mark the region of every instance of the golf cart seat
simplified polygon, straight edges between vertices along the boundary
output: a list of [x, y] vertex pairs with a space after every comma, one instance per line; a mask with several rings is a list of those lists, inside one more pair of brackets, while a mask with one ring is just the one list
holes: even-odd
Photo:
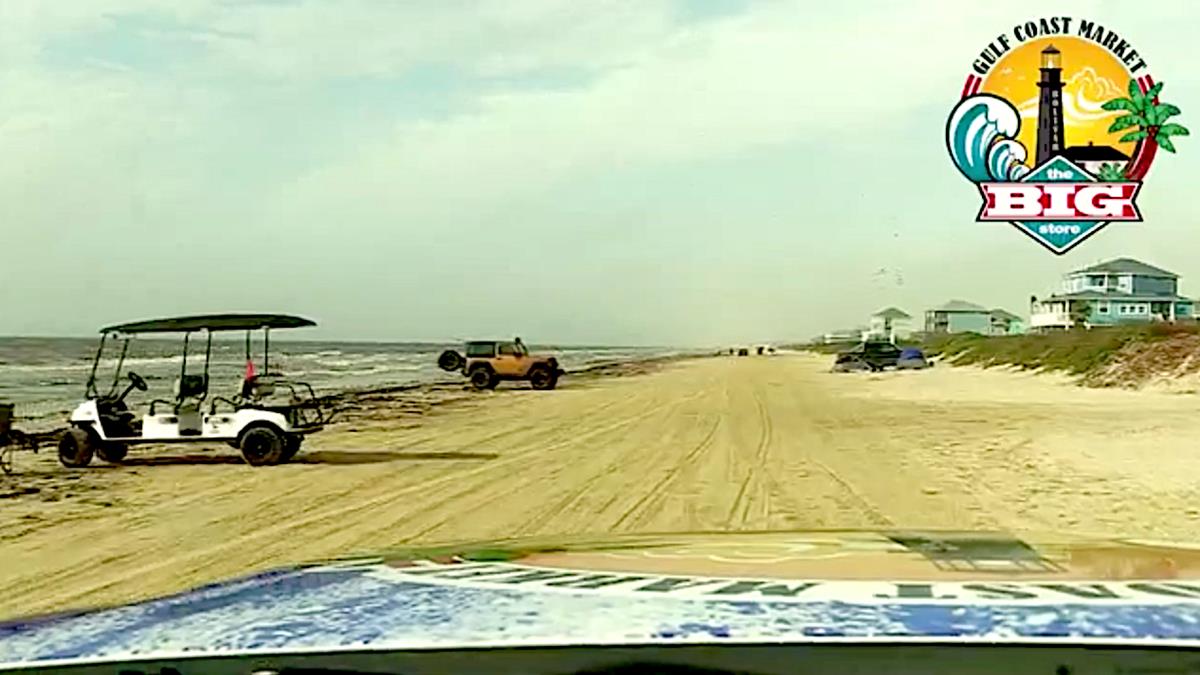
[[202, 419], [199, 401], [194, 400], [190, 400], [181, 403], [177, 406], [176, 413], [178, 420], [178, 428], [180, 435], [200, 435], [202, 432]]
[[207, 379], [200, 375], [185, 375], [175, 380], [174, 389], [176, 400], [174, 411], [178, 419], [178, 427], [180, 435], [200, 435], [202, 431], [202, 418], [200, 410], [200, 406], [207, 393]]
[[279, 384], [284, 381], [283, 376], [277, 373], [271, 373], [267, 374], [260, 374], [243, 381], [243, 385], [241, 396], [244, 400], [251, 401], [260, 401], [271, 397], [275, 394]]
[[232, 398], [217, 396], [212, 399], [210, 412], [215, 414], [218, 404], [224, 404], [233, 410], [237, 410], [259, 402], [273, 395], [276, 389], [275, 382], [277, 375], [257, 375], [250, 378], [240, 379], [238, 393]]
[[187, 375], [176, 379], [174, 386], [174, 392], [177, 400], [196, 397], [204, 397], [207, 392], [207, 382], [205, 377], [201, 375]]
[[102, 406], [98, 406], [99, 419], [101, 426], [109, 436], [117, 437], [134, 435], [139, 425], [136, 421], [136, 414], [127, 408], [123, 402], [118, 401], [112, 404]]

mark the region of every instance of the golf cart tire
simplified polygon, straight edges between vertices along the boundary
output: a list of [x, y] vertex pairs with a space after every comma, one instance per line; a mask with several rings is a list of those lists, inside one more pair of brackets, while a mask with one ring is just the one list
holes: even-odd
[[470, 383], [476, 389], [480, 391], [494, 389], [497, 385], [497, 378], [493, 370], [487, 366], [481, 366], [472, 370], [469, 376]]
[[96, 448], [96, 454], [102, 460], [111, 464], [117, 464], [123, 461], [128, 452], [128, 445], [123, 443], [99, 443]]
[[58, 447], [58, 456], [61, 464], [68, 468], [84, 468], [90, 464], [95, 450], [95, 437], [91, 429], [75, 426], [64, 431], [59, 440]]
[[450, 372], [456, 371], [461, 369], [465, 363], [465, 359], [457, 351], [451, 350], [445, 350], [439, 357], [437, 363], [440, 368], [445, 371]]
[[285, 438], [284, 452], [280, 462], [286, 462], [291, 460], [297, 454], [301, 447], [304, 437], [299, 434], [288, 434]]
[[538, 390], [553, 390], [557, 384], [557, 376], [548, 366], [538, 365], [533, 368], [529, 374], [529, 380], [533, 389]]
[[286, 450], [286, 439], [283, 433], [274, 427], [266, 424], [260, 424], [246, 429], [239, 438], [239, 444], [244, 460], [252, 466], [263, 466], [274, 465], [283, 461]]

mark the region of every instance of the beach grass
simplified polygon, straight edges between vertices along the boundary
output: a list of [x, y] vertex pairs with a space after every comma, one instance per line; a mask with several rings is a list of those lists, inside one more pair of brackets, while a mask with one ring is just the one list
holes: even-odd
[[983, 336], [975, 334], [958, 334], [928, 337], [923, 344], [927, 351], [957, 365], [976, 365], [985, 367], [1008, 366], [1029, 370], [1062, 372], [1072, 375], [1087, 375], [1108, 366], [1131, 346], [1150, 344], [1167, 340], [1195, 340], [1200, 347], [1200, 324], [1149, 324], [1136, 326], [1100, 327], [1051, 333], [1004, 336]]

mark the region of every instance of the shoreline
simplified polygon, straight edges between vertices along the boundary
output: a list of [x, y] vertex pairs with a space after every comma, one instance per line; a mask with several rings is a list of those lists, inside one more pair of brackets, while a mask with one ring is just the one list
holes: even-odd
[[[352, 418], [341, 414], [344, 410], [354, 413], [371, 412], [372, 404], [390, 404], [391, 411], [403, 416], [414, 411], [423, 414], [477, 397], [483, 392], [476, 392], [463, 378], [452, 381], [423, 382], [345, 389], [317, 396], [322, 404], [332, 406], [335, 411], [333, 425], [349, 422]], [[594, 364], [567, 372], [563, 377], [586, 382], [651, 373], [672, 363], [711, 357], [705, 352], [628, 359]], [[61, 425], [52, 428], [24, 432], [27, 438], [38, 445], [39, 449], [53, 447], [59, 436], [68, 427]], [[523, 386], [507, 386], [497, 392], [501, 394], [529, 389]], [[14, 418], [14, 429], [20, 432], [21, 420], [19, 408]]]

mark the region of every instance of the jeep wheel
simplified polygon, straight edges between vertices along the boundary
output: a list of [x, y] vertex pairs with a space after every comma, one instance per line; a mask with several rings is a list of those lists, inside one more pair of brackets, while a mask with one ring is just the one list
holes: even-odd
[[478, 390], [494, 389], [497, 383], [495, 375], [490, 368], [481, 367], [472, 371], [470, 375], [470, 382], [472, 386]]
[[304, 437], [299, 434], [292, 434], [285, 437], [285, 445], [283, 454], [281, 458], [282, 462], [290, 461], [298, 452], [301, 447]]
[[239, 446], [246, 462], [253, 466], [260, 466], [277, 464], [281, 461], [285, 452], [285, 440], [282, 434], [274, 428], [265, 426], [255, 426], [244, 432], [239, 440]]
[[62, 433], [58, 445], [58, 455], [61, 465], [70, 468], [84, 468], [91, 462], [95, 448], [94, 436], [90, 430], [78, 427], [73, 427]]
[[549, 367], [543, 366], [535, 366], [531, 371], [529, 375], [529, 380], [533, 389], [538, 390], [550, 390], [554, 389], [557, 383], [557, 376]]
[[453, 350], [445, 350], [439, 357], [437, 363], [440, 369], [448, 372], [452, 372], [461, 369], [465, 362], [464, 358], [457, 352]]
[[104, 461], [111, 464], [121, 463], [128, 453], [128, 445], [123, 443], [100, 443], [96, 449], [96, 454]]

